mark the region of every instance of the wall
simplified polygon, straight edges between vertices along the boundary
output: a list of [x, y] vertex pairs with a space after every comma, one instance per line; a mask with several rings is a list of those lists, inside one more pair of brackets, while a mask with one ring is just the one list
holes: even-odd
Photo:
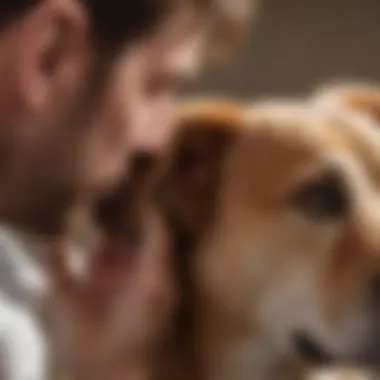
[[333, 80], [350, 78], [380, 80], [380, 0], [263, 0], [261, 11], [252, 26], [245, 48], [233, 63], [226, 67], [214, 68], [206, 73], [196, 86], [189, 91], [232, 94], [241, 97], [250, 97], [258, 95], [297, 94], [307, 91], [316, 85]]

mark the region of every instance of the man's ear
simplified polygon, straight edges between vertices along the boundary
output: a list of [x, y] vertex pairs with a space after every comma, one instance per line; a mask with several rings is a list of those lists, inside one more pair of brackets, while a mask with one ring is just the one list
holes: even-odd
[[[242, 111], [237, 107], [226, 103], [205, 103], [200, 102], [194, 107], [186, 107], [181, 110], [185, 111], [180, 115], [176, 131], [172, 139], [172, 143], [162, 169], [159, 184], [159, 200], [172, 225], [177, 229], [185, 230], [186, 234], [197, 235], [208, 224], [214, 213], [216, 203], [218, 199], [224, 160], [227, 156], [229, 150], [238, 134], [239, 128], [242, 124]], [[221, 104], [225, 104], [227, 106], [221, 108]]]
[[76, 0], [46, 0], [39, 3], [8, 27], [5, 33], [0, 49], [5, 50], [3, 55], [8, 61], [2, 63], [7, 65], [10, 85], [18, 103], [29, 112], [37, 112], [58, 97], [69, 91], [68, 87], [77, 83], [79, 71], [83, 70], [84, 56], [87, 45], [87, 23], [85, 11]]
[[329, 107], [337, 107], [361, 113], [380, 123], [380, 86], [374, 84], [360, 83], [347, 83], [342, 85], [328, 86], [318, 90], [313, 97], [313, 100], [316, 104]]

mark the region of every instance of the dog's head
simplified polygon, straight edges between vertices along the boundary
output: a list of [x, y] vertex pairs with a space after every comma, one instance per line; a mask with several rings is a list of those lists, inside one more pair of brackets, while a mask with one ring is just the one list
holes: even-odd
[[197, 298], [204, 301], [203, 306], [215, 309], [228, 331], [244, 331], [245, 336], [265, 335], [275, 355], [301, 354], [311, 359], [323, 360], [376, 362], [380, 356], [380, 133], [372, 120], [317, 106], [313, 102], [259, 104], [249, 109], [231, 104], [206, 102], [186, 107], [166, 162], [160, 194], [170, 219], [188, 238], [191, 249], [191, 274]]

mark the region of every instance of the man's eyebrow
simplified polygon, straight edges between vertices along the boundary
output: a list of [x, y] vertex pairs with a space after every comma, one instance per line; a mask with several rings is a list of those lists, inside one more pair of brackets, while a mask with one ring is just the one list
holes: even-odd
[[174, 67], [170, 70], [168, 70], [167, 74], [169, 78], [170, 78], [174, 81], [191, 81], [197, 78], [198, 71], [197, 68], [191, 67], [179, 66], [181, 67]]

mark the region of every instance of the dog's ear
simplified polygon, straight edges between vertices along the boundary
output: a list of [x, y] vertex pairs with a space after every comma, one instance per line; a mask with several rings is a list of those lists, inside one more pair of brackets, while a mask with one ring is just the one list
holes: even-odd
[[224, 159], [235, 138], [242, 123], [242, 109], [227, 102], [210, 102], [200, 101], [181, 107], [176, 128], [170, 148], [160, 174], [159, 185], [159, 201], [173, 226], [181, 229], [192, 235], [197, 234], [209, 222], [209, 218], [213, 215], [213, 209], [217, 200]]
[[380, 123], [380, 87], [374, 84], [358, 83], [359, 84], [351, 83], [345, 83], [347, 84], [329, 86], [319, 89], [314, 96], [314, 101], [319, 105], [330, 107], [338, 107], [358, 112], [367, 116]]

